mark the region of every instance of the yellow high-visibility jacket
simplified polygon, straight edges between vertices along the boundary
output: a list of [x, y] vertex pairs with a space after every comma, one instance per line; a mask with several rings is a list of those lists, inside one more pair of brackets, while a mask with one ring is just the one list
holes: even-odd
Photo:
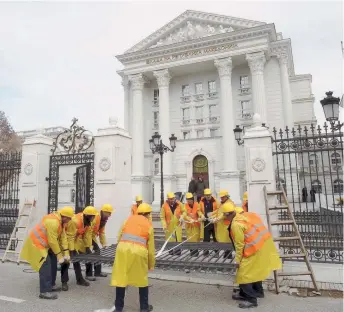
[[92, 239], [93, 229], [92, 222], [90, 226], [84, 226], [83, 219], [83, 213], [77, 213], [68, 224], [66, 232], [67, 236], [68, 244], [68, 249], [71, 251], [75, 250], [82, 253], [86, 251], [86, 248], [92, 248]]

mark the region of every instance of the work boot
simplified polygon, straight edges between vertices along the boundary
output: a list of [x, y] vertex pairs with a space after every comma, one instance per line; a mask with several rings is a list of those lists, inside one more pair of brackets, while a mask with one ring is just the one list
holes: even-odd
[[258, 305], [257, 303], [247, 302], [249, 301], [244, 301], [237, 306], [242, 309], [247, 309], [255, 307], [259, 306]]
[[256, 297], [257, 296], [259, 298], [264, 298], [265, 297], [264, 293], [257, 293]]
[[94, 281], [97, 279], [95, 277], [91, 276], [86, 276], [86, 280], [90, 281]]
[[62, 283], [62, 291], [68, 291], [69, 289], [69, 287], [67, 283], [65, 282], [66, 283]]
[[148, 309], [140, 310], [140, 312], [148, 312], [153, 311], [153, 307], [154, 306], [150, 305], [149, 304]]
[[95, 274], [96, 277], [106, 277], [109, 275], [107, 273], [101, 272], [99, 274]]
[[40, 293], [39, 298], [44, 299], [57, 299], [58, 297], [59, 296], [55, 293], [50, 292], [46, 292], [44, 293]]
[[235, 300], [243, 301], [247, 300], [245, 297], [241, 296], [239, 292], [234, 293], [232, 295], [232, 299]]
[[88, 286], [91, 284], [84, 279], [82, 279], [77, 281], [77, 285], [84, 286]]
[[53, 287], [52, 285], [52, 292], [57, 292], [61, 291], [62, 288], [58, 286], [54, 285]]

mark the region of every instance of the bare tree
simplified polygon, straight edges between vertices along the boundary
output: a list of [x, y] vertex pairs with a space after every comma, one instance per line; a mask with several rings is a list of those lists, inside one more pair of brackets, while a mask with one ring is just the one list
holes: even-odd
[[9, 122], [4, 112], [0, 110], [0, 153], [14, 152], [19, 150], [21, 146], [21, 141], [20, 139], [15, 132]]

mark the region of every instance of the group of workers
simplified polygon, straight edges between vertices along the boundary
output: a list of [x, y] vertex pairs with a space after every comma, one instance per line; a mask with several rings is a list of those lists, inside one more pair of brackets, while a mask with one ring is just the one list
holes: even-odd
[[[186, 205], [176, 200], [174, 193], [168, 193], [166, 202], [162, 205], [160, 215], [163, 228], [167, 239], [180, 242], [182, 238], [182, 226], [184, 222], [189, 241], [198, 242], [202, 239], [209, 243], [211, 236], [214, 242], [232, 242], [235, 249], [235, 264], [237, 268], [236, 281], [239, 286], [239, 290], [233, 293], [232, 298], [241, 301], [239, 308], [249, 308], [258, 306], [257, 298], [265, 297], [261, 282], [268, 277], [272, 271], [281, 268], [281, 261], [271, 236], [260, 217], [256, 214], [248, 211], [247, 192], [244, 196], [243, 207], [236, 207], [226, 190], [220, 192], [221, 203], [217, 202], [210, 189], [205, 189], [199, 204], [192, 194], [186, 194]], [[105, 229], [106, 222], [113, 212], [112, 205], [106, 204], [98, 212], [93, 206], [86, 207], [82, 212], [75, 215], [72, 207], [66, 207], [44, 217], [41, 222], [32, 229], [25, 243], [21, 254], [21, 258], [28, 261], [34, 270], [39, 271], [40, 285], [40, 298], [49, 299], [57, 299], [56, 291], [63, 290], [68, 290], [68, 270], [72, 255], [76, 254], [89, 253], [99, 250], [98, 236], [103, 249], [106, 248]], [[149, 304], [148, 293], [148, 271], [153, 270], [155, 266], [155, 255], [154, 232], [152, 222], [152, 207], [144, 202], [141, 196], [137, 196], [129, 217], [122, 225], [119, 232], [115, 258], [110, 285], [116, 287], [115, 312], [122, 312], [124, 307], [124, 298], [127, 285], [139, 288], [140, 312], [153, 311], [153, 306]], [[94, 272], [91, 264], [86, 264], [86, 279], [82, 276], [80, 262], [72, 261], [78, 285], [89, 286], [88, 281], [96, 280], [94, 276], [106, 276], [101, 270], [100, 264], [95, 266]], [[61, 264], [61, 274], [62, 288], [56, 287], [57, 263]], [[182, 250], [176, 250], [174, 254], [180, 255]], [[199, 254], [197, 250], [192, 250], [192, 255]]]

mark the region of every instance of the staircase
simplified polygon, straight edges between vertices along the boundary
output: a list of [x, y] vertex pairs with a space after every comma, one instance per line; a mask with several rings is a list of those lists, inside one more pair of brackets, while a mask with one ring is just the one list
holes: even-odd
[[[154, 230], [154, 233], [155, 241], [160, 241], [164, 242], [165, 240], [165, 234], [162, 228], [162, 226], [160, 218], [160, 212], [153, 212], [152, 214], [152, 218]], [[185, 228], [183, 228], [183, 235], [182, 239], [184, 240], [186, 239], [186, 235]]]

